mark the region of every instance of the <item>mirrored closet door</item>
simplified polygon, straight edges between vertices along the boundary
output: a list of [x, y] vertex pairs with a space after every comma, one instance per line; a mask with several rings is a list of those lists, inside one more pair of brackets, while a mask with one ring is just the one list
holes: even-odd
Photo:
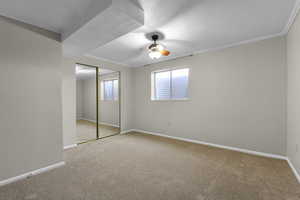
[[115, 135], [120, 133], [120, 72], [99, 68], [99, 107], [98, 112], [99, 110], [99, 138], [103, 138]]
[[96, 100], [97, 92], [97, 73], [98, 69], [92, 66], [77, 64], [76, 67], [76, 122], [76, 126], [77, 142], [80, 143], [88, 141], [97, 139], [97, 104]]
[[120, 74], [119, 72], [88, 65], [78, 63], [76, 66], [76, 126], [77, 142], [82, 143], [107, 137], [116, 135], [120, 133]]

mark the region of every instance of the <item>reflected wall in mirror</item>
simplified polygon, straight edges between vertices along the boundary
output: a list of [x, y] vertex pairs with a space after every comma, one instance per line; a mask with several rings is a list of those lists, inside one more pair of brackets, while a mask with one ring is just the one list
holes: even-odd
[[99, 137], [102, 138], [118, 134], [120, 133], [120, 97], [119, 93], [120, 83], [120, 73], [118, 72], [100, 68], [99, 71], [99, 85], [100, 83], [99, 92]]
[[97, 139], [97, 122], [96, 124], [97, 116], [97, 111], [96, 98], [97, 92], [96, 88], [97, 80], [97, 71], [96, 67], [88, 66], [77, 64], [76, 67], [76, 126], [77, 142], [80, 143], [85, 142], [91, 140]]

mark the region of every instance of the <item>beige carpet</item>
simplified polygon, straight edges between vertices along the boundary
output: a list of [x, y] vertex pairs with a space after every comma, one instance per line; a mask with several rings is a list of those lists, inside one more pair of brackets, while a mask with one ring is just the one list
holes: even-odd
[[296, 200], [300, 199], [300, 187], [286, 161], [266, 158], [215, 148], [163, 138], [141, 134], [120, 135], [81, 145], [65, 152], [65, 159], [67, 163], [64, 167], [15, 183], [0, 188], [0, 200], [36, 199], [43, 200]]
[[[82, 142], [94, 139], [96, 139], [96, 123], [85, 120], [77, 120], [76, 124], [76, 128], [77, 138], [79, 143]], [[100, 138], [109, 136], [117, 134], [120, 132], [119, 128], [114, 127], [105, 125], [99, 124], [99, 136]]]

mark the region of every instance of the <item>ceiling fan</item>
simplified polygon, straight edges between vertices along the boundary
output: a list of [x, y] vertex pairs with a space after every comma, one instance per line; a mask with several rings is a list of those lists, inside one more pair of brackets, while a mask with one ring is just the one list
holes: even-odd
[[151, 37], [153, 41], [153, 45], [152, 43], [148, 48], [149, 52], [149, 57], [152, 59], [158, 59], [162, 56], [168, 56], [170, 53], [170, 51], [166, 50], [165, 47], [160, 44], [157, 43], [158, 38], [159, 40], [159, 35], [157, 34], [153, 34]]

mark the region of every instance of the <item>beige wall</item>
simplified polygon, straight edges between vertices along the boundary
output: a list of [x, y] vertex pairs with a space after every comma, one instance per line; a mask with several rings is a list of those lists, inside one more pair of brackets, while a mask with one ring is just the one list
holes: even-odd
[[[96, 59], [85, 57], [79, 58], [63, 58], [64, 62], [63, 66], [64, 70], [69, 72], [63, 79], [67, 77], [71, 77], [72, 81], [64, 86], [68, 91], [76, 91], [75, 63], [80, 63], [89, 65], [98, 66], [108, 69], [121, 72], [121, 127], [121, 131], [129, 130], [133, 128], [133, 92], [133, 69], [128, 68], [117, 64], [114, 64]], [[63, 98], [68, 98], [68, 101], [63, 102], [63, 114], [66, 120], [65, 120], [63, 125], [64, 129], [64, 146], [72, 145], [76, 143], [76, 96], [76, 92], [72, 93], [66, 92], [63, 96]]]
[[[135, 106], [135, 128], [148, 131], [169, 135], [246, 149], [262, 152], [284, 155], [286, 154], [286, 75], [285, 37], [279, 37], [271, 39], [226, 49], [220, 51], [201, 54], [191, 57], [183, 58], [135, 69], [135, 102], [132, 102]], [[150, 100], [150, 77], [151, 71], [171, 67], [190, 67], [190, 99], [186, 101], [169, 101], [163, 102]]]
[[288, 86], [287, 95], [288, 93], [287, 109], [288, 113], [287, 118], [287, 155], [300, 174], [300, 114], [300, 17], [298, 13], [298, 16], [287, 36], [287, 54], [288, 76]]
[[61, 58], [62, 52], [60, 43], [50, 37], [51, 34], [44, 35], [45, 31], [41, 31], [37, 28], [0, 17], [0, 87], [0, 156], [1, 160], [0, 169], [0, 180], [6, 179], [62, 161], [62, 132], [61, 91]]
[[71, 66], [73, 65], [73, 61], [69, 59], [62, 59], [62, 72], [63, 70], [62, 79], [62, 103], [63, 125], [63, 142], [64, 146], [71, 145], [76, 143], [72, 141], [77, 141], [76, 134], [76, 100], [73, 99], [76, 98], [76, 79], [74, 75], [75, 75], [75, 67], [65, 67], [67, 66]]
[[83, 80], [76, 80], [76, 118], [79, 119], [83, 118], [84, 111], [83, 110]]
[[83, 80], [83, 88], [82, 92], [83, 98], [83, 118], [90, 120], [96, 121], [97, 112], [96, 105], [96, 78], [90, 78], [92, 79]]

